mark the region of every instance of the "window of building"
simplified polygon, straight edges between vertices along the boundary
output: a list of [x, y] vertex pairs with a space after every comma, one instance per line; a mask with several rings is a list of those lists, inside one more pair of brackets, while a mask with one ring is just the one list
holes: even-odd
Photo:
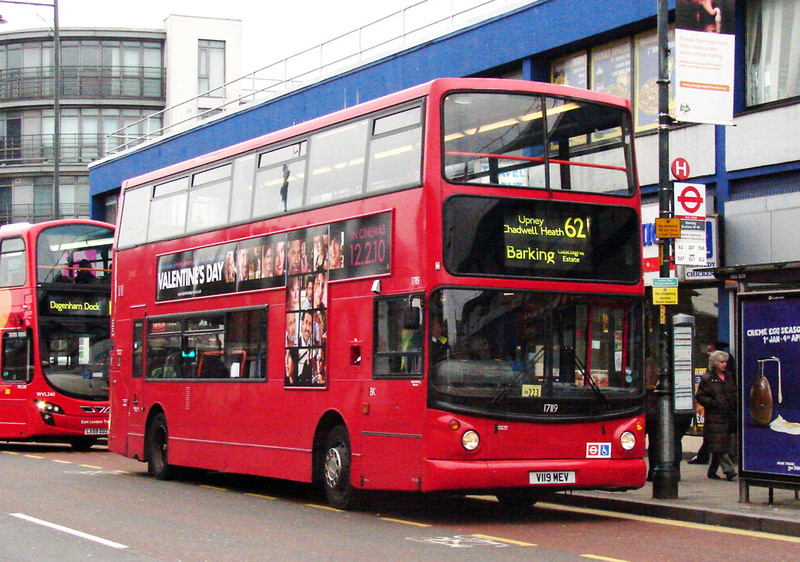
[[199, 40], [198, 61], [198, 94], [213, 97], [224, 97], [224, 90], [220, 87], [224, 85], [225, 78], [225, 41], [203, 40]]
[[[659, 69], [657, 32], [653, 30], [642, 34], [595, 47], [588, 51], [579, 51], [554, 60], [551, 65], [551, 82], [581, 88], [587, 88], [606, 93], [623, 97], [631, 101], [635, 120], [635, 130], [639, 132], [657, 128], [658, 118], [658, 91], [657, 82]], [[674, 108], [674, 65], [671, 66], [670, 88], [670, 110]], [[674, 54], [674, 29], [669, 29], [669, 47]]]
[[800, 3], [792, 0], [753, 0], [747, 3], [746, 22], [746, 105], [751, 106], [786, 99], [800, 95]]

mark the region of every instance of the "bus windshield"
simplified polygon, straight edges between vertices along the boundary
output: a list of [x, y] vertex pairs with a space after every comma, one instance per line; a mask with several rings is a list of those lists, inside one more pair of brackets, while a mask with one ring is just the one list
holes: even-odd
[[45, 377], [52, 387], [68, 396], [93, 400], [108, 400], [108, 372], [112, 343], [109, 333], [109, 322], [107, 318], [62, 319], [48, 318], [40, 321], [40, 345], [43, 372]]
[[558, 190], [628, 196], [632, 195], [636, 188], [632, 160], [632, 131], [629, 114], [621, 107], [614, 107], [582, 100], [517, 93], [453, 92], [444, 99], [443, 124], [444, 176], [450, 182]]
[[635, 350], [641, 349], [641, 301], [625, 298], [557, 293], [514, 292], [494, 290], [447, 289], [434, 292], [430, 305], [431, 355], [431, 384], [435, 401], [508, 414], [534, 415], [543, 413], [543, 401], [557, 406], [548, 413], [558, 416], [599, 415], [633, 407], [641, 400], [643, 390], [641, 358]]
[[113, 232], [113, 228], [84, 224], [69, 224], [47, 228], [40, 233], [37, 242], [37, 277], [39, 283], [103, 283], [110, 284]]
[[80, 224], [59, 224], [42, 230], [37, 240], [38, 311], [39, 346], [43, 376], [53, 388], [71, 397], [92, 400], [107, 400], [109, 356], [111, 347], [110, 332], [110, 287], [113, 229], [104, 225]]

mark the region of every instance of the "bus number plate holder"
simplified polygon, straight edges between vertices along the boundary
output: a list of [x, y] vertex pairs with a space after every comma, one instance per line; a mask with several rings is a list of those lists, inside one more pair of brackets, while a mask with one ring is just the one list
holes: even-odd
[[529, 482], [533, 485], [549, 485], [572, 484], [576, 484], [576, 473], [573, 471], [533, 471], [529, 473]]
[[86, 428], [84, 431], [84, 435], [107, 435], [108, 433], [108, 429], [106, 428]]

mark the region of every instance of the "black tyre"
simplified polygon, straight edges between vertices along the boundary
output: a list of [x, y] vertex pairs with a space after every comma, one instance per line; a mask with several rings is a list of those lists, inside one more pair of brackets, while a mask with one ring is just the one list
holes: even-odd
[[168, 480], [174, 478], [175, 474], [175, 469], [168, 462], [168, 430], [166, 417], [162, 412], [154, 417], [148, 427], [147, 434], [147, 445], [148, 471], [150, 475], [160, 480]]
[[332, 507], [345, 510], [355, 507], [357, 492], [350, 482], [351, 470], [351, 452], [348, 433], [345, 427], [340, 425], [333, 428], [326, 438], [324, 457], [322, 467], [322, 480], [328, 502]]
[[532, 489], [509, 489], [496, 492], [496, 497], [502, 506], [511, 512], [518, 512], [526, 509], [534, 505], [540, 498], [537, 492]]
[[74, 437], [69, 440], [69, 443], [73, 450], [77, 452], [85, 452], [91, 449], [92, 446], [97, 443], [98, 439], [94, 437]]

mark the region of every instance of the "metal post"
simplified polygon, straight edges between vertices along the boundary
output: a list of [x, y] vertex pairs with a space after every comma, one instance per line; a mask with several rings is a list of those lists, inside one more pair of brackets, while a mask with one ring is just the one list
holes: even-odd
[[60, 98], [61, 80], [61, 50], [59, 29], [58, 0], [53, 0], [54, 20], [53, 36], [54, 38], [54, 141], [53, 146], [54, 150], [53, 181], [53, 218], [57, 220], [60, 216], [60, 182], [61, 132]]
[[[673, 403], [673, 383], [670, 365], [670, 328], [667, 322], [666, 306], [661, 305], [660, 310], [659, 351], [659, 378], [655, 391], [657, 401], [658, 439], [658, 461], [653, 474], [653, 497], [659, 499], [670, 499], [678, 497], [678, 472], [675, 468], [674, 428]], [[659, 53], [659, 75], [658, 79], [659, 107], [658, 137], [659, 143], [659, 218], [671, 218], [673, 191], [669, 176], [669, 132], [670, 118], [669, 114], [668, 23], [668, 9], [667, 0], [658, 0], [657, 26]], [[660, 261], [659, 276], [665, 278], [670, 276], [670, 240], [662, 240], [660, 246]]]
[[38, 2], [30, 2], [18, 0], [0, 0], [1, 4], [10, 4], [49, 7], [53, 7], [53, 72], [53, 85], [54, 93], [53, 97], [54, 117], [53, 162], [53, 218], [59, 218], [60, 214], [59, 188], [60, 184], [59, 178], [60, 172], [61, 138], [60, 140], [61, 128], [60, 99], [61, 80], [59, 19], [58, 0], [54, 0], [50, 3]]

